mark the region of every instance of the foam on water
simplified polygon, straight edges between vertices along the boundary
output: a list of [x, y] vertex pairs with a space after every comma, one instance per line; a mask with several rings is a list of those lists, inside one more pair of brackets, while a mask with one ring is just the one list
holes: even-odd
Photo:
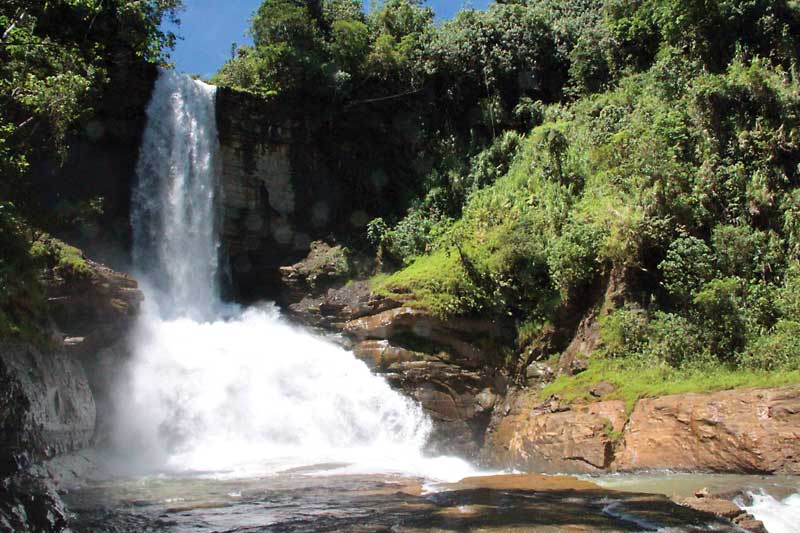
[[169, 71], [161, 71], [148, 111], [148, 123], [141, 149], [132, 220], [134, 228], [134, 258], [148, 303], [133, 340], [134, 355], [126, 383], [121, 384], [113, 447], [129, 470], [229, 477], [248, 477], [274, 474], [293, 468], [332, 464], [336, 467], [316, 469], [328, 473], [403, 473], [451, 482], [476, 473], [465, 461], [451, 457], [426, 458], [423, 452], [432, 425], [419, 406], [395, 391], [349, 352], [283, 321], [273, 305], [242, 309], [224, 306], [218, 297], [218, 226], [219, 222], [218, 145], [214, 111], [215, 88]]
[[742, 499], [735, 501], [739, 507], [751, 514], [758, 520], [762, 521], [767, 530], [771, 533], [795, 533], [800, 530], [800, 492], [781, 500], [761, 491], [756, 493], [749, 493], [750, 504], [746, 504]]

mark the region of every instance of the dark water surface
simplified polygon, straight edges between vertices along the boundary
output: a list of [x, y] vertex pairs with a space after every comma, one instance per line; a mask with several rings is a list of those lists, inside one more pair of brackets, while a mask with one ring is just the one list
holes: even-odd
[[64, 498], [74, 515], [73, 529], [79, 532], [110, 531], [228, 532], [385, 531], [403, 532], [422, 531], [552, 532], [563, 531], [736, 531], [731, 527], [709, 516], [677, 506], [663, 496], [617, 492], [575, 478], [526, 475], [472, 478], [456, 484], [432, 485], [421, 479], [388, 475], [337, 475], [323, 467], [314, 473], [306, 470], [290, 471], [259, 479], [217, 479], [202, 476], [188, 477], [152, 476], [143, 478], [88, 482], [65, 493]]

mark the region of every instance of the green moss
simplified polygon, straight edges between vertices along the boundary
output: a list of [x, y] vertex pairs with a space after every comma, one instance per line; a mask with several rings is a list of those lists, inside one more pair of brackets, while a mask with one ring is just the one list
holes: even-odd
[[611, 421], [609, 420], [605, 420], [604, 425], [603, 431], [606, 436], [610, 441], [615, 442], [619, 441], [622, 437], [623, 433], [624, 432], [615, 430]]
[[595, 400], [589, 393], [593, 386], [603, 381], [611, 383], [616, 387], [615, 391], [603, 397], [604, 400], [623, 400], [629, 413], [640, 398], [664, 396], [673, 394], [709, 392], [748, 387], [775, 387], [800, 383], [800, 371], [774, 372], [735, 369], [721, 365], [709, 365], [701, 367], [678, 369], [662, 363], [625, 359], [610, 359], [596, 356], [590, 359], [588, 369], [575, 376], [561, 376], [542, 390], [540, 394], [543, 399], [555, 394], [568, 403], [579, 402], [587, 402]]
[[76, 276], [81, 276], [86, 275], [90, 272], [91, 268], [80, 250], [46, 234], [45, 233], [32, 243], [30, 250], [30, 254], [33, 260], [46, 267], [59, 269], [64, 274]]

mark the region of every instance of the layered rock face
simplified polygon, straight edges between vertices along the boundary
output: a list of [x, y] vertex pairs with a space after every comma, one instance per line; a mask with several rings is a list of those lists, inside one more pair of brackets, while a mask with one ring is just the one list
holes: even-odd
[[[376, 372], [383, 375], [395, 387], [417, 400], [434, 420], [433, 448], [437, 451], [460, 454], [496, 467], [548, 473], [585, 473], [661, 469], [800, 474], [800, 387], [764, 390], [741, 390], [702, 394], [687, 394], [640, 400], [630, 414], [624, 402], [615, 400], [573, 405], [562, 404], [556, 397], [542, 402], [536, 383], [551, 381], [557, 373], [580, 372], [582, 347], [596, 343], [597, 312], [593, 310], [577, 325], [576, 334], [557, 367], [534, 361], [526, 369], [529, 388], [520, 388], [499, 357], [494, 366], [492, 355], [505, 353], [513, 341], [506, 325], [483, 319], [443, 319], [372, 292], [367, 281], [344, 281], [354, 273], [341, 265], [348, 260], [341, 248], [312, 242], [312, 253], [303, 261], [283, 268], [283, 298], [292, 317], [310, 326], [342, 333], [343, 343]], [[619, 276], [611, 277], [605, 289], [605, 301], [613, 301], [619, 291]], [[610, 383], [599, 383], [589, 392], [600, 400], [614, 389]]]
[[217, 94], [217, 122], [221, 152], [223, 220], [221, 224], [223, 255], [229, 262], [229, 281], [236, 297], [245, 300], [273, 293], [279, 278], [277, 269], [288, 261], [297, 260], [307, 255], [312, 240], [330, 232], [338, 222], [339, 210], [337, 181], [330, 175], [313, 139], [313, 131], [295, 107], [279, 101], [265, 99], [221, 87]]
[[64, 508], [52, 484], [36, 466], [42, 461], [87, 447], [97, 435], [98, 424], [109, 407], [105, 398], [125, 354], [125, 338], [138, 312], [143, 297], [134, 279], [87, 260], [87, 268], [78, 273], [55, 269], [44, 272], [41, 280], [50, 322], [50, 338], [36, 344], [19, 340], [0, 341], [0, 488], [0, 530], [62, 531], [67, 522]]
[[281, 269], [284, 279], [285, 299], [294, 302], [287, 307], [293, 317], [311, 326], [342, 332], [346, 346], [376, 372], [385, 376], [392, 385], [418, 401], [433, 420], [432, 448], [436, 451], [474, 457], [478, 455], [493, 409], [507, 389], [507, 377], [497, 368], [486, 365], [485, 351], [508, 341], [508, 331], [500, 324], [484, 320], [442, 320], [426, 312], [405, 306], [401, 303], [372, 293], [367, 282], [357, 281], [332, 287], [341, 277], [336, 249], [321, 243], [312, 243], [312, 252], [306, 260]]
[[540, 403], [533, 392], [517, 393], [504, 406], [508, 414], [495, 420], [487, 439], [485, 458], [494, 464], [545, 472], [595, 472], [607, 469], [621, 471], [660, 469], [800, 475], [800, 386], [776, 389], [724, 391], [706, 394], [686, 394], [639, 400], [628, 418], [623, 402], [611, 401], [566, 407], [559, 406], [558, 402]]

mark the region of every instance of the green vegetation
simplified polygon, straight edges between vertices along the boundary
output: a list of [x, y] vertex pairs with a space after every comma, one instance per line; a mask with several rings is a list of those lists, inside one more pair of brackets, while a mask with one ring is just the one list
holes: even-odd
[[31, 181], [32, 162], [67, 158], [67, 137], [92, 116], [93, 110], [117, 71], [123, 71], [140, 62], [163, 62], [175, 36], [160, 29], [162, 18], [175, 18], [181, 0], [149, 0], [133, 2], [126, 0], [5, 0], [0, 6], [0, 337], [15, 335], [32, 338], [41, 327], [42, 303], [37, 277], [38, 270], [46, 266], [59, 268], [65, 274], [83, 274], [88, 267], [77, 250], [47, 237], [42, 237], [38, 228], [58, 224], [81, 224], [82, 212], [100, 209], [95, 200], [55, 219], [36, 203]]
[[[617, 384], [617, 395], [629, 402], [643, 395], [800, 381], [800, 309], [797, 304], [800, 251], [800, 36], [800, 7], [790, 1], [735, 0], [539, 0], [494, 2], [486, 12], [468, 10], [436, 27], [428, 10], [414, 0], [387, 0], [364, 15], [353, 2], [266, 0], [253, 20], [255, 48], [245, 49], [220, 71], [216, 81], [263, 93], [286, 95], [313, 92], [323, 103], [321, 113], [336, 124], [358, 123], [360, 132], [342, 124], [331, 128], [339, 141], [327, 147], [338, 155], [355, 146], [369, 146], [369, 154], [340, 174], [341, 183], [374, 197], [373, 183], [396, 188], [394, 198], [366, 228], [356, 228], [393, 272], [375, 277], [373, 289], [444, 316], [475, 315], [503, 318], [517, 325], [519, 347], [560, 329], [569, 332], [589, 309], [601, 309], [600, 339], [587, 371], [573, 378], [562, 377], [544, 391], [576, 399], [601, 379]], [[622, 301], [603, 302], [601, 289], [614, 276]]]
[[[440, 25], [420, 0], [383, 0], [364, 13], [359, 0], [265, 0], [251, 19], [252, 46], [238, 48], [212, 81], [300, 107], [323, 159], [321, 166], [335, 178], [356, 217], [338, 236], [354, 254], [374, 252], [383, 272], [372, 281], [375, 290], [446, 317], [472, 315], [502, 320], [517, 327], [517, 351], [530, 345], [547, 346], [546, 358], [563, 352], [579, 320], [591, 310], [599, 315], [599, 338], [586, 371], [573, 378], [562, 377], [544, 391], [577, 400], [599, 379], [613, 382], [625, 400], [658, 393], [797, 381], [800, 368], [800, 119], [800, 7], [790, 0], [497, 0], [486, 11], [466, 10]], [[162, 17], [174, 17], [179, 1], [72, 0], [28, 2], [13, 0], [0, 6], [0, 327], [9, 330], [35, 309], [36, 269], [45, 264], [79, 276], [86, 265], [77, 253], [31, 229], [47, 226], [30, 197], [30, 163], [49, 153], [64, 154], [69, 132], [88, 117], [117, 64], [136, 61], [163, 62], [174, 37], [158, 29]], [[607, 285], [616, 292], [607, 302], [602, 295]], [[508, 361], [509, 368], [524, 368], [526, 361]]]
[[586, 371], [576, 376], [560, 376], [540, 392], [540, 396], [543, 400], [555, 394], [565, 402], [583, 402], [596, 400], [588, 392], [599, 382], [608, 382], [616, 387], [614, 391], [604, 396], [602, 400], [623, 400], [628, 411], [631, 412], [637, 400], [642, 398], [693, 392], [709, 392], [744, 387], [756, 387], [763, 388], [783, 386], [800, 382], [800, 371], [767, 372], [716, 367], [709, 367], [689, 369], [677, 369], [666, 364], [654, 365], [649, 363], [601, 359], [592, 360]]

